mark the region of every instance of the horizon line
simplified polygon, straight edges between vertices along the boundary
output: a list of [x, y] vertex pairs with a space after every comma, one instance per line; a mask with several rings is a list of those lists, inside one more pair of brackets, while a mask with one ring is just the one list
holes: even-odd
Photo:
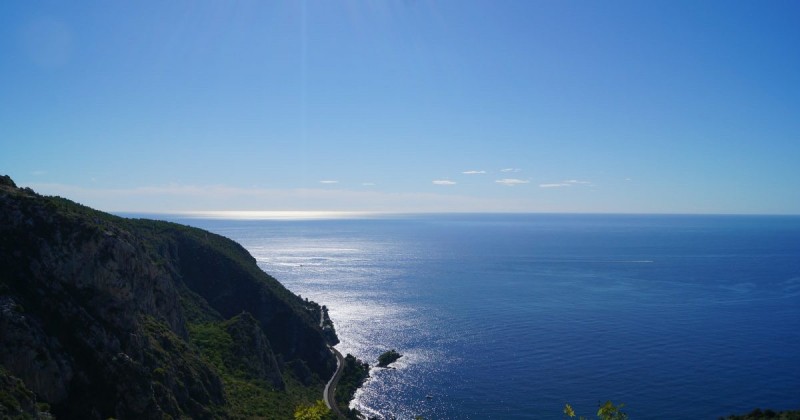
[[418, 216], [473, 215], [559, 215], [646, 216], [715, 216], [738, 217], [800, 217], [800, 214], [784, 213], [703, 213], [681, 212], [620, 212], [548, 211], [353, 211], [331, 210], [199, 210], [195, 211], [108, 211], [110, 213], [124, 217], [137, 216], [174, 216], [192, 219], [237, 220], [323, 220], [358, 219], [404, 218]]

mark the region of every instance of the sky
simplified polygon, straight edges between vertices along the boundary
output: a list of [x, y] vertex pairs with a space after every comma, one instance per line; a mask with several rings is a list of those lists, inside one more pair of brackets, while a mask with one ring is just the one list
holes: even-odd
[[102, 210], [140, 212], [221, 211], [504, 212], [800, 214], [800, 1], [554, 1], [550, 0], [454, 1], [80, 1], [0, 1], [0, 172], [46, 195], [59, 195]]

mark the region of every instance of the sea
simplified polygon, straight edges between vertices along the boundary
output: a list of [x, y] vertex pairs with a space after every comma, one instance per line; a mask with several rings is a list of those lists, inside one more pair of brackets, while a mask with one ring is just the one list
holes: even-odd
[[800, 409], [800, 216], [773, 216], [504, 214], [368, 215], [271, 220], [243, 220], [222, 215], [212, 218], [176, 216], [160, 217], [216, 232], [242, 244], [256, 259], [260, 267], [297, 294], [327, 306], [341, 342], [336, 347], [375, 366], [378, 355], [392, 348], [404, 355], [388, 369], [375, 368], [351, 405], [367, 415], [387, 419], [562, 419], [568, 402], [578, 414], [594, 419], [599, 405], [611, 400], [633, 419], [715, 419], [735, 413], [744, 414], [758, 407], [777, 410]]

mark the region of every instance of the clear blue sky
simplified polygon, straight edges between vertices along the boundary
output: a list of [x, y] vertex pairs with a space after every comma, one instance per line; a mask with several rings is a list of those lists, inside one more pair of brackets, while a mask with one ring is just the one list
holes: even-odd
[[745, 213], [800, 213], [800, 1], [406, 1], [5, 1], [0, 4], [0, 171], [26, 186], [110, 211], [244, 210], [483, 211]]

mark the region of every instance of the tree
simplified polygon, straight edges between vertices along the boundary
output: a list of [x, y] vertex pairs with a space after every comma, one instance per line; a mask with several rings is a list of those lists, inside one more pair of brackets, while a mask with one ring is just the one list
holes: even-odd
[[621, 411], [621, 409], [625, 404], [620, 404], [616, 406], [609, 400], [598, 409], [597, 416], [604, 420], [628, 420], [628, 415]]
[[[602, 420], [628, 420], [628, 415], [621, 411], [624, 404], [615, 405], [610, 401], [606, 401], [605, 404], [600, 405], [596, 416]], [[574, 418], [576, 415], [573, 408], [569, 404], [565, 404], [563, 412], [568, 418]], [[585, 417], [581, 416], [579, 420], [585, 420]]]
[[322, 420], [330, 417], [331, 410], [326, 405], [323, 400], [317, 400], [313, 405], [307, 406], [300, 406], [294, 411], [294, 420]]

